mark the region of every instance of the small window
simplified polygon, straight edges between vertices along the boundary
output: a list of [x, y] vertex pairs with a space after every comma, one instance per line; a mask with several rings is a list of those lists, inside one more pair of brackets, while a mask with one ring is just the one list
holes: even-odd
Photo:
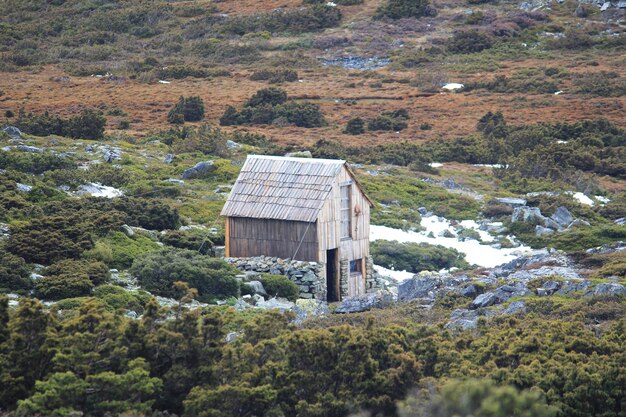
[[357, 259], [359, 260], [354, 260], [350, 261], [350, 273], [361, 273], [362, 265], [362, 259]]
[[340, 187], [340, 211], [341, 233], [341, 239], [351, 238], [351, 185], [347, 184]]

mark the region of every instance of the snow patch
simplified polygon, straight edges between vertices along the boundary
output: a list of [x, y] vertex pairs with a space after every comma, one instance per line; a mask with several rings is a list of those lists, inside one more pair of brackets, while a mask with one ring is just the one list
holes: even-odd
[[443, 167], [443, 164], [441, 163], [435, 162], [431, 162], [433, 163], [429, 163], [429, 166], [433, 168], [439, 168]]
[[600, 196], [596, 195], [595, 198], [596, 200], [600, 201], [600, 202], [605, 204], [610, 202], [611, 200], [609, 198], [602, 196]]
[[99, 183], [87, 183], [89, 184], [84, 184], [78, 187], [77, 195], [84, 195], [88, 194], [94, 197], [99, 197], [112, 198], [119, 197], [123, 196], [123, 192], [120, 190], [113, 187], [103, 185]]
[[449, 83], [442, 86], [442, 90], [443, 89], [451, 91], [463, 88], [464, 86], [464, 84], [458, 83]]
[[[450, 221], [444, 218], [435, 216], [422, 217], [421, 225], [425, 230], [419, 232], [405, 231], [384, 226], [370, 225], [370, 240], [395, 240], [399, 242], [405, 242], [426, 243], [434, 245], [439, 245], [457, 250], [465, 255], [467, 261], [471, 264], [490, 268], [513, 260], [526, 253], [533, 251], [529, 246], [520, 246], [516, 248], [503, 248], [499, 249], [491, 246], [482, 244], [475, 240], [460, 241], [455, 237], [445, 237], [441, 236], [445, 230], [450, 230]], [[479, 229], [479, 225], [474, 220], [465, 220], [459, 223], [467, 229], [476, 230], [484, 242], [493, 242], [494, 238], [488, 233]], [[394, 271], [396, 275], [400, 271]]]
[[581, 192], [574, 192], [568, 191], [570, 192], [566, 192], [566, 194], [570, 195], [581, 204], [590, 206], [594, 206], [595, 203], [592, 199]]

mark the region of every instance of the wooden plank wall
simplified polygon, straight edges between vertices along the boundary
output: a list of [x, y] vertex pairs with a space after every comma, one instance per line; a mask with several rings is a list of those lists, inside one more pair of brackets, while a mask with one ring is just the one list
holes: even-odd
[[227, 218], [229, 256], [236, 257], [247, 257], [264, 255], [282, 258], [292, 258], [296, 249], [300, 245], [295, 259], [303, 261], [318, 261], [317, 228], [315, 223], [233, 217]]
[[[332, 190], [322, 208], [318, 220], [318, 237], [320, 244], [320, 251], [319, 258], [321, 263], [326, 261], [325, 250], [339, 248], [339, 258], [352, 260], [364, 258], [369, 255], [369, 237], [370, 207], [368, 201], [355, 183], [345, 167], [343, 167], [334, 184]], [[340, 239], [340, 184], [352, 181], [351, 191], [352, 219], [352, 239]], [[357, 206], [360, 210], [359, 215], [354, 211]]]

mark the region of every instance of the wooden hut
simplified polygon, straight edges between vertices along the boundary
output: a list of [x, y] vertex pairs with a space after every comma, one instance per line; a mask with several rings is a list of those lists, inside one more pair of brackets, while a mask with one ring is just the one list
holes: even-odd
[[332, 301], [340, 300], [342, 296], [354, 296], [367, 292], [366, 277], [371, 275], [371, 258], [369, 254], [369, 229], [371, 201], [365, 194], [347, 163], [342, 160], [316, 159], [249, 155], [221, 213], [226, 218], [225, 239], [227, 257], [249, 257], [261, 255], [322, 263], [325, 267], [327, 300]]

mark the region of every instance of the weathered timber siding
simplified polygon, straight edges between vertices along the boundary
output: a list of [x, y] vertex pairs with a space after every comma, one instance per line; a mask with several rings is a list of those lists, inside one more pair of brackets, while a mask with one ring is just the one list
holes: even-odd
[[258, 256], [262, 255], [281, 258], [294, 258], [294, 254], [299, 245], [295, 259], [303, 261], [318, 262], [317, 228], [315, 223], [279, 220], [232, 217], [228, 217], [228, 256], [241, 258]]
[[[364, 195], [352, 178], [344, 166], [333, 184], [332, 189], [318, 216], [318, 237], [320, 244], [320, 261], [325, 262], [325, 250], [340, 248], [339, 258], [351, 260], [365, 258], [369, 253], [369, 236], [370, 206]], [[352, 183], [351, 191], [352, 233], [352, 239], [340, 239], [340, 185], [348, 182]], [[357, 215], [357, 207], [360, 212]]]
[[[325, 264], [327, 262], [326, 255], [326, 250], [338, 248], [338, 259], [347, 261], [363, 259], [361, 268], [364, 273], [360, 275], [341, 277], [345, 280], [359, 280], [359, 282], [347, 282], [347, 295], [352, 296], [360, 295], [365, 293], [366, 259], [369, 254], [369, 239], [370, 205], [362, 191], [344, 166], [334, 182], [331, 191], [318, 216], [319, 261]], [[351, 183], [351, 214], [352, 218], [351, 225], [351, 239], [341, 239], [340, 203], [340, 186], [347, 183]]]

